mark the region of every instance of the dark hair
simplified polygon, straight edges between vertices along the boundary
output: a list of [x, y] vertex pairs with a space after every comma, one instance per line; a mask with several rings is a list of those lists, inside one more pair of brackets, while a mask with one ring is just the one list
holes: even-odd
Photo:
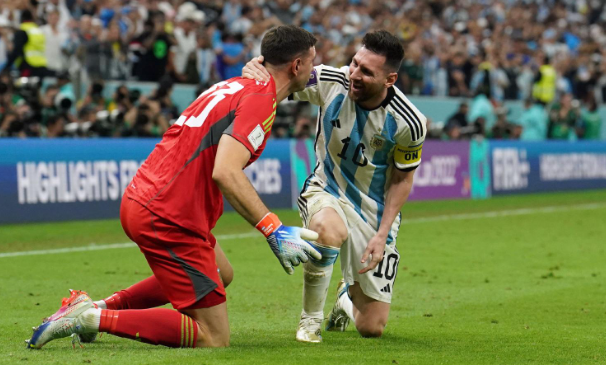
[[363, 37], [362, 44], [365, 48], [379, 55], [385, 56], [387, 66], [394, 71], [399, 70], [404, 54], [404, 50], [400, 41], [397, 37], [385, 30], [379, 30], [374, 32], [368, 33]]
[[20, 22], [21, 20], [22, 24], [24, 22], [30, 22], [34, 20], [33, 15], [31, 11], [27, 9], [26, 9], [21, 12]]
[[317, 40], [312, 34], [302, 28], [290, 25], [275, 27], [269, 30], [263, 38], [261, 46], [261, 55], [263, 55], [266, 62], [273, 65], [281, 65], [291, 61], [298, 57], [316, 44]]

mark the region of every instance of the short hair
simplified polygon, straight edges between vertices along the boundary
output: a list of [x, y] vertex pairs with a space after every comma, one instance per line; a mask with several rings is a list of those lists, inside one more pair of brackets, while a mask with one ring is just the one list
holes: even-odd
[[385, 56], [387, 66], [394, 71], [399, 70], [404, 54], [404, 50], [400, 41], [398, 38], [389, 32], [384, 30], [378, 30], [365, 35], [362, 40], [362, 45], [367, 49], [379, 55]]
[[25, 22], [30, 22], [34, 20], [34, 19], [33, 15], [31, 11], [27, 9], [24, 9], [21, 13], [20, 20], [22, 23]]
[[317, 41], [314, 35], [302, 28], [291, 25], [273, 27], [269, 30], [263, 38], [261, 46], [261, 54], [266, 62], [273, 65], [281, 65], [291, 61], [298, 57], [315, 45]]

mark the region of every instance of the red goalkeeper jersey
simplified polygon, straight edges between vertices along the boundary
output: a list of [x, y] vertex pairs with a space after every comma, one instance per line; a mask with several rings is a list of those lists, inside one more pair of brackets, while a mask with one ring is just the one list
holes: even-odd
[[263, 151], [276, 114], [276, 87], [273, 79], [266, 85], [259, 84], [255, 81], [237, 77], [216, 84], [202, 94], [185, 110], [177, 121], [165, 133], [162, 140], [154, 149], [140, 168], [126, 190], [125, 196], [135, 200], [157, 215], [207, 238], [223, 211], [223, 199], [220, 190], [212, 179], [212, 173], [219, 141], [223, 134], [228, 134], [243, 144], [252, 154], [247, 166], [258, 158]]

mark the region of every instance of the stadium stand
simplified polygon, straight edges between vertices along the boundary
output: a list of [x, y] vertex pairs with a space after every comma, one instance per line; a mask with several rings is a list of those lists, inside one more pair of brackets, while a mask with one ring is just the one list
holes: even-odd
[[[0, 0], [0, 137], [114, 136], [160, 137], [181, 111], [171, 100], [171, 92], [190, 83], [198, 91], [216, 82], [239, 74], [246, 61], [259, 54], [260, 40], [267, 29], [278, 24], [298, 24], [319, 37], [316, 62], [339, 67], [348, 64], [362, 37], [369, 30], [383, 28], [397, 34], [405, 45], [406, 57], [400, 70], [398, 86], [409, 96], [458, 97], [468, 105], [468, 113], [432, 123], [431, 137], [445, 139], [463, 139], [478, 135], [501, 139], [598, 139], [605, 134], [603, 105], [606, 100], [606, 7], [603, 1], [581, 0], [397, 0], [384, 2], [364, 0], [243, 1], [231, 0], [146, 0], [134, 1], [106, 0]], [[307, 137], [313, 134], [315, 112], [310, 106], [283, 104], [275, 124], [274, 137]], [[525, 107], [514, 118], [508, 105], [511, 100], [524, 101]], [[104, 87], [111, 81], [111, 91]], [[139, 82], [152, 82], [154, 87]]]

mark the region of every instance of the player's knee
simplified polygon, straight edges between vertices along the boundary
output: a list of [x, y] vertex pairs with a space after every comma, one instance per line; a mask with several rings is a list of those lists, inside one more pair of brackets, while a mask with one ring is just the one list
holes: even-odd
[[366, 337], [381, 337], [386, 326], [386, 319], [380, 318], [366, 318], [363, 316], [356, 316], [356, 327], [361, 336]]
[[370, 338], [374, 338], [381, 337], [383, 333], [385, 326], [385, 325], [377, 323], [375, 324], [370, 324], [358, 325], [356, 322], [356, 326], [358, 331], [362, 337]]
[[332, 225], [328, 222], [320, 221], [312, 229], [316, 231], [319, 235], [319, 242], [325, 245], [336, 247], [340, 247], [344, 243], [347, 238], [348, 234], [347, 229], [342, 225], [338, 225], [336, 226]]

